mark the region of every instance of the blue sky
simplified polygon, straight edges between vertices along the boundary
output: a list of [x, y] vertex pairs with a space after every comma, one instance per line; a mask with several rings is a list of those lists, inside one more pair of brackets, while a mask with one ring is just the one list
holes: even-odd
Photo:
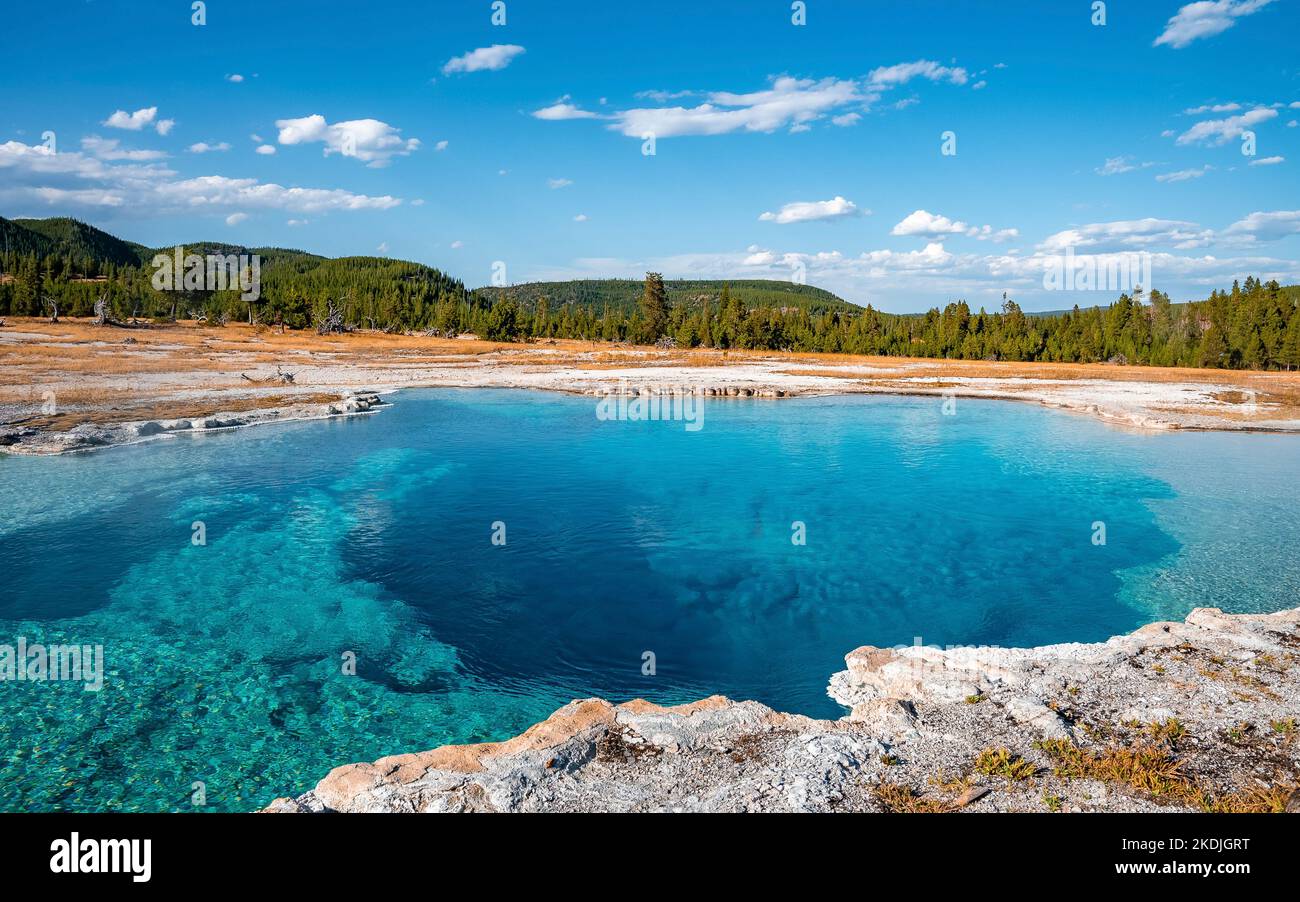
[[[511, 283], [539, 278], [664, 275], [705, 278], [804, 278], [857, 302], [905, 313], [963, 298], [993, 310], [1006, 290], [1029, 310], [1108, 302], [1115, 292], [1047, 291], [1042, 272], [1067, 249], [1078, 256], [1148, 252], [1153, 283], [1179, 299], [1199, 297], [1246, 274], [1300, 282], [1300, 59], [1293, 49], [1300, 22], [1298, 0], [1220, 0], [1190, 5], [1149, 0], [1107, 3], [1101, 26], [1090, 3], [806, 2], [806, 25], [794, 25], [789, 1], [649, 4], [507, 0], [505, 25], [493, 25], [491, 0], [429, 3], [208, 2], [205, 26], [193, 25], [188, 2], [94, 2], [42, 4], [32, 15], [8, 17], [0, 48], [0, 216], [71, 215], [148, 246], [209, 239], [300, 248], [332, 256], [382, 254], [429, 263], [475, 286], [489, 283], [498, 260]], [[943, 133], [955, 133], [956, 154], [942, 154]], [[1254, 134], [1254, 155], [1243, 154], [1242, 132]], [[647, 131], [655, 133], [653, 156], [642, 152]]]

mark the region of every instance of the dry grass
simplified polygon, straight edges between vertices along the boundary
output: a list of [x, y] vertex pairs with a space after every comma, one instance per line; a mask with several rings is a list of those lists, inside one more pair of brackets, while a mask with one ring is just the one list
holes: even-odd
[[[780, 367], [773, 372], [841, 378], [874, 390], [912, 392], [920, 389], [910, 380], [920, 375], [940, 380], [920, 387], [928, 392], [959, 384], [951, 380], [972, 378], [1010, 380], [1002, 394], [1013, 398], [1021, 389], [1041, 389], [1041, 381], [1097, 380], [1152, 383], [1193, 382], [1216, 385], [1224, 400], [1244, 398], [1249, 390], [1266, 410], [1259, 417], [1300, 419], [1300, 374], [1076, 364], [1021, 363], [703, 349], [667, 350], [575, 340], [511, 344], [368, 332], [321, 336], [310, 330], [281, 332], [272, 327], [233, 323], [223, 327], [187, 321], [128, 329], [96, 326], [88, 319], [64, 319], [54, 325], [40, 318], [11, 318], [0, 332], [0, 402], [30, 402], [48, 386], [58, 386], [60, 405], [99, 405], [117, 392], [132, 390], [161, 406], [180, 391], [204, 391], [223, 396], [217, 406], [231, 408], [224, 395], [240, 389], [239, 373], [283, 364], [288, 369], [317, 363], [407, 381], [402, 371], [423, 367], [477, 366], [486, 362], [533, 370], [562, 367], [597, 372], [610, 369], [672, 367], [715, 368], [758, 363]], [[1211, 410], [1189, 407], [1187, 411], [1236, 420], [1252, 418], [1227, 406]], [[269, 399], [257, 399], [251, 406], [271, 406]], [[854, 372], [864, 366], [880, 372]]]
[[[1053, 762], [1055, 775], [1062, 779], [1091, 779], [1132, 790], [1156, 800], [1174, 802], [1210, 812], [1225, 813], [1281, 813], [1297, 784], [1281, 781], [1271, 786], [1258, 786], [1219, 795], [1185, 773], [1184, 762], [1174, 757], [1167, 745], [1146, 743], [1129, 746], [1111, 745], [1096, 751], [1080, 748], [1067, 740], [1051, 739], [1035, 743]], [[1158, 731], [1167, 738], [1168, 730], [1163, 728]]]
[[882, 783], [874, 789], [874, 796], [885, 810], [892, 813], [946, 813], [954, 810], [954, 805], [943, 800], [927, 798], [917, 793], [909, 786], [891, 783]]

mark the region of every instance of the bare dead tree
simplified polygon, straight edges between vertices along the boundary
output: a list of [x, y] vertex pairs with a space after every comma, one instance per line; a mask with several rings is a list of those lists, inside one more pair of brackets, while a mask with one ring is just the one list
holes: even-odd
[[50, 323], [58, 323], [59, 321], [57, 300], [46, 295], [42, 295], [42, 304], [50, 310]]
[[278, 382], [282, 384], [294, 384], [296, 373], [283, 371], [281, 366], [277, 365], [275, 376], [269, 376], [262, 378], [254, 378], [245, 373], [241, 373], [241, 377], [250, 382], [257, 383]]
[[344, 308], [349, 295], [344, 295], [338, 302], [337, 307], [334, 299], [327, 299], [327, 315], [323, 318], [319, 319], [316, 326], [318, 334], [322, 335], [329, 334], [338, 334], [351, 330], [344, 320]]
[[95, 320], [95, 324], [99, 326], [110, 325], [113, 321], [111, 315], [108, 298], [108, 292], [103, 292], [96, 300], [94, 306]]

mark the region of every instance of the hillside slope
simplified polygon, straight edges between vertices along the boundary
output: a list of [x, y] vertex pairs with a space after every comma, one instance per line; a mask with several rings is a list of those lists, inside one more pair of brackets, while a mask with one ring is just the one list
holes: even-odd
[[[833, 312], [859, 312], [861, 308], [821, 288], [776, 280], [664, 280], [670, 304], [698, 310], [706, 301], [715, 308], [724, 285], [749, 308], [803, 309], [813, 314]], [[567, 304], [601, 313], [606, 307], [616, 314], [628, 314], [635, 310], [643, 288], [643, 281], [627, 279], [591, 279], [547, 282], [532, 282], [504, 287], [486, 287], [475, 289], [473, 294], [489, 305], [502, 296], [511, 296], [527, 310], [534, 309], [538, 300], [544, 297], [552, 310]]]

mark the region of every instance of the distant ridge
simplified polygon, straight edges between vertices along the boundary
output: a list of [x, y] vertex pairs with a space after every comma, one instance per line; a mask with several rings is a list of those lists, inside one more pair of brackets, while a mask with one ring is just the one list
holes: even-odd
[[[818, 287], [779, 280], [679, 280], [665, 280], [669, 303], [689, 309], [698, 309], [706, 302], [716, 307], [724, 285], [728, 286], [730, 293], [751, 308], [801, 309], [813, 314], [834, 312], [859, 313], [862, 308]], [[628, 314], [635, 310], [643, 289], [643, 281], [630, 279], [584, 279], [580, 280], [530, 282], [502, 287], [481, 287], [472, 293], [486, 303], [493, 303], [500, 297], [511, 296], [526, 310], [535, 309], [537, 301], [544, 297], [551, 309], [568, 304], [600, 312], [607, 307], [613, 313]]]

